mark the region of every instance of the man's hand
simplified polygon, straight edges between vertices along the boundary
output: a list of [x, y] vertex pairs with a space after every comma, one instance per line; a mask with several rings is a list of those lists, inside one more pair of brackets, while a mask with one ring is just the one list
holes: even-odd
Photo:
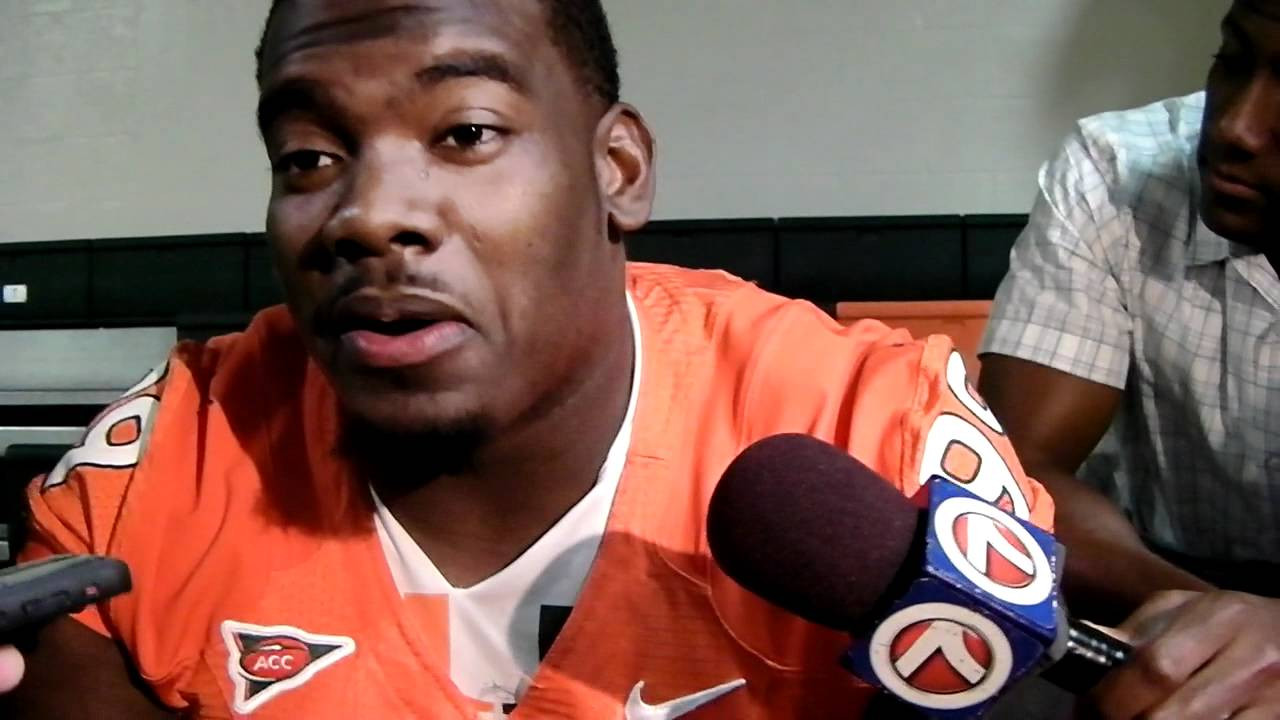
[[8, 692], [17, 686], [22, 677], [24, 669], [24, 663], [23, 658], [19, 652], [11, 646], [0, 646], [0, 693]]
[[1172, 591], [1156, 595], [1119, 628], [1132, 637], [1135, 652], [1128, 663], [1108, 675], [1094, 692], [1094, 700], [1103, 717], [1112, 720], [1143, 718], [1150, 720], [1263, 720], [1280, 718], [1280, 600], [1230, 592], [1203, 593]]

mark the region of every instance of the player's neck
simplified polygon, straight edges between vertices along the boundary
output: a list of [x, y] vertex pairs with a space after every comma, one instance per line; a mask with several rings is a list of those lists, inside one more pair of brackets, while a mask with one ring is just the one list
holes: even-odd
[[575, 383], [511, 430], [477, 448], [464, 471], [439, 476], [422, 485], [390, 487], [375, 480], [375, 488], [397, 519], [454, 587], [466, 587], [485, 579], [510, 563], [551, 527], [595, 485], [602, 464], [622, 424], [630, 398], [635, 346], [625, 303], [612, 341], [600, 344], [600, 358]]

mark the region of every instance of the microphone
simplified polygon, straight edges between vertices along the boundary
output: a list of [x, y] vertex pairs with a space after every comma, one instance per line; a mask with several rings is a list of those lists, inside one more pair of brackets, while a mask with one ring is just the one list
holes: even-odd
[[1127, 660], [1129, 645], [1088, 625], [1068, 621], [1059, 598], [1057, 576], [1064, 552], [1049, 534], [974, 495], [952, 481], [936, 478], [927, 485], [928, 509], [923, 511], [875, 472], [837, 447], [804, 435], [790, 434], [768, 437], [746, 448], [726, 469], [710, 501], [706, 527], [711, 553], [724, 572], [746, 589], [811, 622], [853, 634], [858, 639], [842, 663], [863, 680], [938, 718], [978, 717], [1007, 688], [1029, 672], [1043, 670], [1043, 677], [1074, 693], [1086, 692], [1111, 668]]

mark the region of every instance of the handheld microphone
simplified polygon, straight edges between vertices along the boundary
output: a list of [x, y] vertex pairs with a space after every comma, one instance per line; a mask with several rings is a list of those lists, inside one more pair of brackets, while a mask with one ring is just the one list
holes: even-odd
[[940, 477], [928, 483], [928, 509], [924, 511], [861, 462], [825, 442], [803, 435], [775, 435], [749, 446], [727, 468], [711, 499], [706, 527], [712, 555], [726, 574], [748, 590], [809, 621], [853, 634], [858, 640], [842, 660], [859, 678], [936, 717], [965, 718], [981, 715], [1001, 692], [1030, 671], [1044, 670], [1046, 679], [1079, 694], [1091, 688], [1110, 668], [1127, 660], [1130, 646], [1090, 626], [1068, 621], [1059, 599], [1057, 576], [1063, 559], [1061, 546], [1048, 534]]

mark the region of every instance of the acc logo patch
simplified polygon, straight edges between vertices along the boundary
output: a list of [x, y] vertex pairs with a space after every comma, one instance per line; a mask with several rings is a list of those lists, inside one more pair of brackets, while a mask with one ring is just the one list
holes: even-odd
[[238, 713], [250, 713], [278, 695], [301, 686], [322, 670], [355, 652], [355, 641], [348, 637], [313, 634], [291, 626], [260, 626], [228, 620], [221, 625], [222, 636], [229, 652], [228, 671], [235, 689], [234, 708]]
[[889, 692], [915, 705], [936, 710], [950, 710], [974, 706], [992, 699], [1003, 689], [1012, 672], [1013, 652], [1007, 637], [993, 622], [972, 610], [947, 603], [925, 603], [906, 607], [893, 614], [877, 627], [871, 638], [869, 650], [871, 665], [879, 680]]

